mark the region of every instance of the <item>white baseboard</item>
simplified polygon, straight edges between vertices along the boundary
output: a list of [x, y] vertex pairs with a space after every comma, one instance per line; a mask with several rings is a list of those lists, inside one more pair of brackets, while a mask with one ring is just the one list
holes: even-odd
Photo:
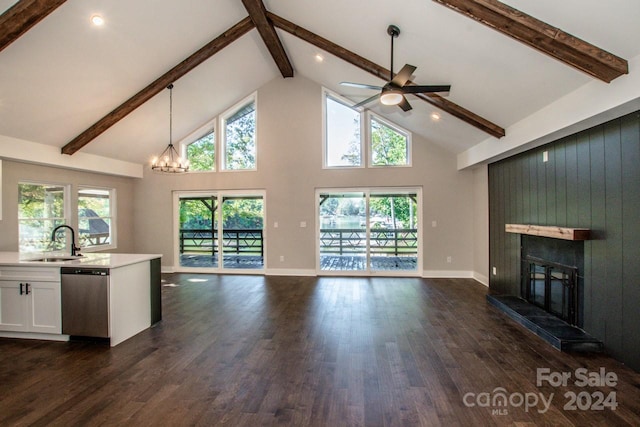
[[268, 269], [265, 271], [265, 275], [270, 276], [317, 276], [315, 269]]
[[424, 270], [422, 274], [422, 278], [474, 278], [474, 273], [471, 271], [447, 270]]
[[486, 276], [477, 272], [473, 272], [473, 278], [480, 283], [487, 287], [489, 287], [489, 278]]

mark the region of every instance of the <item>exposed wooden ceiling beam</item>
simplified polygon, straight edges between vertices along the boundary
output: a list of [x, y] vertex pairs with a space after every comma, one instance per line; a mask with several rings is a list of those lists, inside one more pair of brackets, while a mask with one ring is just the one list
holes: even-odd
[[72, 155], [116, 123], [157, 94], [164, 90], [169, 84], [177, 80], [255, 27], [253, 23], [248, 16], [229, 29], [187, 58], [108, 114], [68, 143], [62, 149], [62, 153]]
[[484, 24], [529, 46], [553, 57], [565, 63], [607, 83], [624, 74], [628, 74], [628, 65], [627, 61], [602, 49], [522, 12], [496, 0], [433, 0]]
[[[385, 81], [387, 81], [390, 75], [389, 70], [366, 59], [344, 48], [305, 29], [292, 23], [281, 17], [270, 12], [267, 13], [268, 18], [273, 22], [275, 26], [307, 42], [312, 44], [325, 51], [363, 70], [368, 72]], [[415, 94], [421, 99], [473, 126], [495, 137], [499, 138], [504, 136], [505, 132], [503, 128], [452, 102], [434, 93], [432, 94]]]
[[273, 25], [267, 17], [267, 12], [262, 0], [242, 0], [243, 3], [248, 13], [279, 69], [283, 77], [285, 78], [294, 76], [294, 71], [291, 63], [277, 34]]
[[0, 51], [3, 50], [31, 28], [63, 4], [67, 0], [20, 0], [7, 10], [0, 16]]

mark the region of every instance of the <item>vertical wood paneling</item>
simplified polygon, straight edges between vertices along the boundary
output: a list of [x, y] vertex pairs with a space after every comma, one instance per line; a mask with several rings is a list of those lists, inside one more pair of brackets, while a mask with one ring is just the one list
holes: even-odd
[[[590, 160], [589, 139], [587, 131], [577, 134], [576, 145], [577, 167], [577, 227], [591, 228], [591, 204], [590, 181]], [[584, 325], [585, 329], [591, 330], [593, 323], [593, 311], [591, 305], [591, 255], [592, 241], [586, 241], [584, 245], [585, 252], [584, 257], [584, 276], [585, 280], [584, 293]]]
[[[623, 349], [624, 359], [628, 355], [640, 355], [640, 225], [640, 189], [640, 143], [640, 112], [621, 119], [621, 164], [623, 181], [622, 182], [622, 211], [623, 233], [622, 237], [623, 289], [622, 323], [623, 337]], [[640, 362], [636, 362], [634, 368], [639, 369]]]
[[[640, 369], [640, 111], [491, 165], [489, 169], [490, 219], [490, 263], [498, 267], [499, 278], [491, 277], [490, 288], [494, 291], [519, 295], [519, 239], [511, 241], [504, 231], [505, 222], [592, 228], [592, 240], [584, 242], [584, 329], [604, 341], [608, 351], [635, 369]], [[549, 162], [542, 162], [542, 154], [545, 150], [549, 152]]]
[[546, 184], [546, 163], [542, 161], [542, 150], [539, 150], [534, 158], [534, 160], [537, 166], [537, 191], [538, 223], [541, 225], [548, 225], [547, 218], [547, 193], [548, 195]]
[[606, 196], [605, 185], [604, 140], [603, 129], [601, 125], [589, 131], [590, 169], [591, 195], [591, 252], [590, 256], [591, 272], [591, 306], [593, 323], [590, 329], [594, 335], [606, 340], [608, 327], [607, 320], [604, 316], [604, 310], [598, 309], [598, 306], [606, 302], [605, 286], [611, 286], [606, 281], [606, 212], [604, 203]]
[[605, 276], [607, 286], [603, 287], [605, 296], [605, 303], [603, 307], [603, 316], [606, 320], [607, 328], [606, 342], [611, 349], [612, 354], [617, 357], [621, 357], [622, 345], [622, 296], [623, 283], [622, 272], [623, 268], [622, 261], [622, 236], [623, 232], [622, 215], [622, 189], [621, 138], [620, 121], [614, 121], [607, 124], [604, 128], [605, 191], [606, 199], [604, 204], [606, 225], [605, 230]]
[[538, 200], [538, 193], [537, 162], [536, 163], [537, 157], [535, 151], [532, 156], [529, 156], [529, 163], [530, 181], [529, 179], [530, 187], [530, 215], [532, 224], [541, 224], [540, 219], [538, 213], [539, 209]]
[[573, 224], [579, 224], [578, 217], [578, 175], [577, 156], [576, 137], [572, 136], [565, 139], [565, 157], [566, 165], [565, 169], [566, 183], [566, 226], [569, 226]]
[[554, 149], [554, 161], [553, 170], [555, 182], [555, 207], [554, 211], [555, 219], [554, 223], [560, 226], [568, 226], [567, 221], [567, 177], [566, 145], [567, 141], [562, 144], [558, 144]]
[[557, 208], [556, 199], [557, 195], [556, 182], [556, 149], [552, 147], [547, 148], [548, 158], [548, 162], [544, 163], [545, 169], [545, 176], [546, 210], [546, 224], [558, 224], [557, 219]]
[[533, 223], [531, 212], [531, 190], [530, 183], [531, 179], [530, 172], [530, 164], [527, 157], [521, 157], [519, 163], [522, 168], [522, 183], [523, 205], [523, 211], [522, 222], [526, 224]]

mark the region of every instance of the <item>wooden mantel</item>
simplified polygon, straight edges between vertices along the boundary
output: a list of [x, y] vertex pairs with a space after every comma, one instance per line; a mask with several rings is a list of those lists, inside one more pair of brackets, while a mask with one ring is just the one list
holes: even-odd
[[590, 240], [590, 229], [580, 228], [574, 228], [554, 226], [546, 226], [523, 224], [505, 224], [505, 231], [509, 233], [513, 233], [530, 235], [575, 241]]

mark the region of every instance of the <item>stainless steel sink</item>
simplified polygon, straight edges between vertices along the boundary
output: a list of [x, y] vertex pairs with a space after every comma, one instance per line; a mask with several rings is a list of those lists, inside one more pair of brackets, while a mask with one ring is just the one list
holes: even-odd
[[27, 261], [32, 262], [59, 262], [70, 261], [79, 259], [79, 257], [51, 256], [49, 257], [45, 257], [27, 260]]

